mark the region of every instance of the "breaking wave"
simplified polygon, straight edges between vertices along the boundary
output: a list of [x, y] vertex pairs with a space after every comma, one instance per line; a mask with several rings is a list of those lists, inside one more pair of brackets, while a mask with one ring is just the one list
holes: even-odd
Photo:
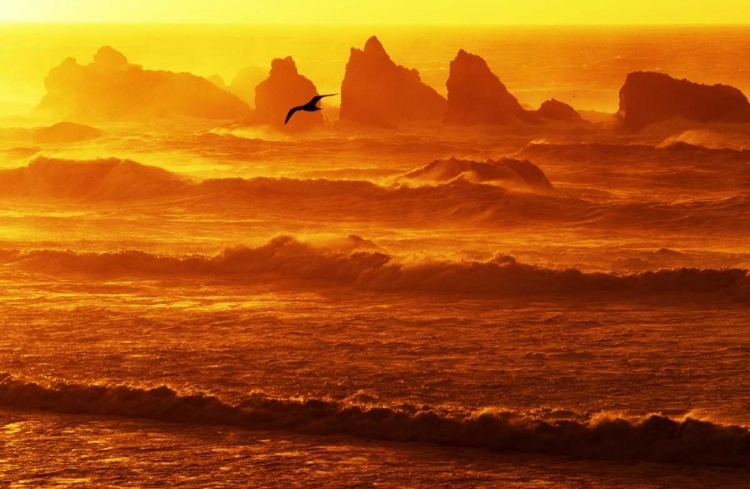
[[705, 129], [694, 129], [684, 131], [669, 137], [661, 145], [668, 146], [681, 143], [713, 149], [732, 149], [747, 152], [750, 148], [750, 132], [746, 128], [744, 132], [737, 130], [742, 126], [737, 126], [729, 130]]
[[205, 394], [182, 395], [165, 386], [149, 389], [126, 386], [81, 385], [64, 383], [46, 385], [20, 380], [6, 373], [0, 375], [0, 406], [7, 408], [41, 410], [67, 414], [101, 415], [158, 420], [163, 422], [234, 426], [248, 429], [271, 430], [287, 430], [316, 435], [339, 434], [378, 440], [435, 443], [442, 445], [563, 455], [588, 459], [633, 460], [668, 463], [703, 464], [750, 468], [750, 432], [746, 427], [725, 425], [690, 418], [676, 419], [654, 414], [635, 420], [603, 416], [547, 420], [531, 415], [498, 410], [464, 411], [406, 404], [396, 405], [380, 405], [324, 399], [276, 398], [257, 393], [236, 404], [230, 404], [217, 397]]
[[[367, 180], [301, 179], [264, 177], [211, 179], [194, 182], [159, 168], [114, 158], [88, 161], [62, 160], [40, 156], [33, 159], [27, 167], [0, 171], [0, 195], [17, 203], [23, 199], [58, 200], [79, 205], [138, 205], [138, 210], [157, 214], [178, 208], [184, 211], [222, 215], [320, 220], [322, 215], [331, 221], [360, 220], [413, 228], [438, 225], [453, 226], [478, 226], [482, 229], [502, 227], [534, 227], [550, 224], [578, 227], [583, 225], [620, 232], [624, 229], [654, 229], [667, 232], [704, 231], [734, 235], [747, 233], [748, 223], [743, 217], [750, 209], [750, 192], [699, 199], [672, 199], [634, 202], [588, 199], [552, 189], [544, 173], [531, 162], [507, 159], [482, 163], [465, 160], [440, 160], [397, 177], [393, 185], [382, 185]], [[689, 181], [705, 187], [706, 175], [702, 170], [670, 179], [659, 177], [660, 190], [673, 180], [678, 187]], [[722, 172], [722, 179], [742, 188], [750, 176], [745, 165], [733, 165], [734, 170]], [[642, 180], [636, 180], [626, 184], [642, 187]]]
[[187, 190], [190, 184], [183, 178], [160, 168], [144, 165], [131, 161], [114, 158], [90, 160], [85, 162], [37, 156], [25, 167], [8, 170], [0, 170], [0, 193], [5, 197], [21, 197], [67, 199], [92, 201], [111, 200], [117, 201], [143, 199], [173, 195]]
[[[381, 185], [365, 180], [300, 179], [266, 177], [209, 179], [196, 183], [162, 169], [115, 158], [85, 161], [67, 160], [38, 156], [25, 167], [9, 170], [0, 170], [0, 196], [11, 198], [17, 203], [19, 199], [60, 200], [78, 204], [107, 203], [121, 205], [127, 202], [148, 202], [158, 212], [160, 204], [198, 212], [263, 214], [301, 216], [312, 219], [328, 216], [332, 219], [349, 218], [395, 222], [407, 225], [423, 225], [427, 217], [449, 223], [487, 222], [524, 225], [529, 219], [556, 220], [563, 214], [570, 219], [587, 217], [576, 201], [526, 192], [512, 192], [503, 186], [459, 179], [429, 182], [424, 186]], [[530, 163], [510, 161], [504, 168], [506, 175], [525, 185], [524, 189], [548, 187], [549, 183], [541, 170]], [[560, 206], [572, 202], [566, 213], [560, 213]]]
[[531, 162], [524, 160], [503, 159], [498, 161], [479, 162], [452, 158], [448, 160], [438, 160], [424, 167], [405, 174], [404, 178], [410, 180], [433, 182], [444, 182], [459, 178], [464, 178], [470, 181], [479, 183], [488, 182], [496, 182], [513, 187], [519, 187], [537, 190], [550, 190], [552, 186], [543, 171]]
[[71, 251], [41, 250], [23, 252], [11, 251], [0, 253], [0, 263], [26, 270], [52, 274], [79, 273], [109, 276], [176, 276], [202, 275], [238, 277], [250, 283], [254, 281], [289, 281], [316, 286], [334, 285], [352, 287], [375, 291], [421, 291], [453, 293], [510, 295], [519, 294], [563, 294], [578, 295], [612, 293], [628, 295], [666, 293], [716, 294], [743, 300], [750, 298], [750, 277], [745, 269], [703, 269], [687, 268], [653, 271], [629, 275], [606, 273], [584, 273], [577, 269], [556, 270], [519, 263], [511, 256], [499, 255], [489, 261], [435, 261], [403, 262], [383, 252], [357, 249], [347, 252], [332, 248], [316, 247], [287, 236], [280, 236], [259, 247], [239, 247], [227, 249], [215, 256], [200, 255], [184, 257], [152, 254], [134, 250], [105, 253], [79, 253]]

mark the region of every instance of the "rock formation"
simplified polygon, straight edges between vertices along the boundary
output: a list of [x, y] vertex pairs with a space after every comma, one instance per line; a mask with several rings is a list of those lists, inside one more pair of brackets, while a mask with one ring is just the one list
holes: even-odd
[[582, 120], [582, 118], [578, 112], [571, 106], [553, 98], [553, 99], [544, 102], [541, 106], [535, 113], [543, 119], [561, 121], [573, 122]]
[[544, 102], [538, 111], [525, 110], [518, 101], [507, 89], [498, 77], [492, 72], [484, 59], [460, 49], [455, 59], [450, 64], [450, 74], [447, 82], [448, 94], [447, 109], [445, 119], [445, 124], [462, 125], [493, 125], [519, 122], [532, 123], [548, 120], [567, 121], [581, 121], [582, 119], [573, 107], [554, 99]]
[[439, 120], [443, 118], [446, 106], [446, 100], [432, 88], [421, 81], [418, 71], [408, 69], [393, 62], [377, 38], [372, 36], [366, 43], [362, 51], [352, 47], [341, 90], [341, 104], [340, 119], [369, 125], [389, 127], [402, 122], [417, 121]]
[[222, 90], [206, 79], [187, 73], [145, 70], [140, 66], [128, 63], [126, 57], [110, 47], [104, 46], [97, 52], [92, 63], [86, 66], [80, 65], [72, 58], [68, 58], [59, 66], [51, 70], [45, 80], [47, 91], [38, 108], [72, 120], [95, 120], [112, 121], [175, 117], [188, 117], [214, 119], [233, 119], [246, 117], [250, 111], [249, 107], [234, 95]]
[[299, 112], [285, 126], [284, 121], [290, 108], [304, 104], [310, 101], [318, 92], [313, 82], [307, 78], [299, 74], [295, 63], [291, 56], [283, 59], [274, 59], [268, 78], [255, 87], [255, 108], [251, 121], [256, 124], [265, 124], [290, 131], [303, 131], [323, 124], [324, 120], [323, 115], [319, 112]]
[[504, 124], [516, 121], [530, 121], [534, 118], [525, 110], [500, 80], [490, 69], [485, 60], [479, 56], [460, 50], [455, 59], [451, 61], [449, 78], [447, 82], [448, 94], [447, 110], [445, 120], [446, 124], [463, 125], [490, 124]]
[[625, 126], [638, 131], [647, 125], [675, 118], [681, 118], [702, 123], [713, 122], [729, 122], [739, 123], [750, 122], [750, 105], [745, 95], [739, 90], [733, 87], [724, 85], [703, 85], [684, 80], [677, 80], [665, 74], [650, 72], [635, 72], [628, 75], [620, 93], [619, 115]]

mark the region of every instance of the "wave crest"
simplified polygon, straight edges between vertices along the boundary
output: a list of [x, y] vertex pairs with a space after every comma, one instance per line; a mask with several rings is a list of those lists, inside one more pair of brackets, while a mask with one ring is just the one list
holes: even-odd
[[158, 197], [177, 194], [186, 190], [189, 184], [186, 180], [175, 174], [159, 168], [140, 164], [133, 161], [113, 158], [79, 161], [37, 156], [25, 167], [8, 170], [0, 170], [0, 193], [7, 197], [20, 197], [88, 200], [110, 200], [117, 201]]
[[215, 256], [198, 255], [183, 257], [152, 254], [135, 250], [106, 253], [77, 253], [72, 251], [42, 250], [24, 252], [8, 251], [0, 254], [0, 263], [32, 271], [54, 274], [79, 273], [112, 276], [155, 276], [204, 274], [215, 276], [240, 277], [248, 282], [282, 280], [314, 285], [348, 286], [376, 291], [420, 291], [454, 293], [507, 295], [534, 294], [590, 295], [603, 293], [629, 295], [666, 293], [677, 294], [690, 293], [716, 295], [743, 300], [750, 300], [750, 278], [746, 269], [704, 269], [686, 268], [651, 271], [628, 275], [609, 273], [586, 273], [577, 269], [557, 270], [519, 263], [511, 257], [499, 255], [489, 261], [435, 261], [403, 262], [380, 251], [359, 250], [356, 245], [350, 253], [335, 248], [314, 246], [287, 236], [278, 236], [262, 246], [230, 248]]
[[243, 428], [268, 430], [283, 429], [318, 435], [335, 433], [380, 440], [436, 443], [444, 445], [553, 454], [593, 459], [639, 460], [655, 462], [706, 464], [750, 468], [750, 433], [746, 427], [725, 425], [688, 418], [678, 420], [656, 414], [637, 420], [606, 417], [597, 417], [584, 421], [569, 419], [544, 420], [534, 416], [506, 411], [452, 411], [426, 406], [403, 404], [397, 406], [356, 404], [325, 399], [271, 398], [258, 392], [235, 406], [208, 394], [181, 395], [166, 386], [147, 389], [124, 386], [101, 386], [61, 383], [46, 385], [19, 380], [6, 373], [0, 375], [0, 405], [8, 408], [41, 410], [71, 414], [84, 414], [144, 418], [166, 422], [229, 425]]
[[552, 186], [543, 171], [531, 162], [524, 160], [503, 159], [497, 161], [489, 160], [485, 162], [479, 162], [452, 158], [447, 160], [438, 160], [426, 166], [402, 175], [404, 179], [428, 182], [445, 182], [459, 178], [463, 178], [469, 181], [477, 183], [496, 183], [512, 187], [518, 187], [535, 190], [551, 190]]

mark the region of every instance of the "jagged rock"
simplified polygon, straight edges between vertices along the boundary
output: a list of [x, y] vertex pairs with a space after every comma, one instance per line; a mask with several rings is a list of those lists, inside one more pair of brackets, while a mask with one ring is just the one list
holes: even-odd
[[32, 132], [32, 139], [35, 144], [53, 144], [68, 143], [95, 139], [101, 137], [104, 133], [97, 129], [86, 125], [68, 122], [61, 122], [51, 126], [38, 128]]
[[281, 129], [292, 131], [307, 130], [316, 126], [320, 126], [325, 122], [321, 112], [299, 112], [285, 125], [285, 118], [290, 108], [304, 104], [310, 101], [318, 92], [313, 82], [307, 78], [299, 74], [295, 63], [291, 56], [283, 59], [273, 59], [271, 70], [267, 79], [258, 84], [255, 90], [255, 109], [251, 119], [254, 124], [266, 124]]
[[571, 106], [565, 103], [558, 101], [554, 98], [544, 102], [536, 112], [536, 115], [544, 119], [560, 121], [569, 121], [567, 122], [581, 121], [582, 119], [581, 115]]
[[490, 69], [485, 60], [479, 56], [460, 50], [455, 59], [451, 61], [449, 78], [447, 82], [448, 94], [447, 109], [445, 120], [446, 124], [463, 125], [492, 124], [504, 124], [516, 121], [532, 121], [536, 118], [524, 109], [513, 95], [509, 93], [506, 87]]
[[739, 123], [750, 122], [750, 105], [745, 95], [739, 90], [733, 87], [719, 84], [711, 86], [675, 79], [665, 74], [652, 72], [635, 72], [628, 75], [620, 93], [619, 115], [625, 126], [635, 130], [641, 129], [647, 125], [675, 118], [681, 118], [703, 123], [712, 122], [730, 122]]
[[141, 120], [153, 118], [186, 117], [213, 119], [233, 119], [245, 117], [250, 113], [250, 108], [234, 95], [220, 89], [206, 79], [187, 73], [144, 70], [140, 66], [128, 63], [125, 56], [106, 45], [97, 52], [92, 63], [83, 67], [70, 57], [51, 70], [45, 80], [47, 92], [37, 108], [67, 119], [116, 121], [121, 120]]
[[525, 109], [491, 70], [485, 60], [479, 56], [460, 50], [450, 65], [450, 74], [447, 82], [448, 100], [445, 123], [456, 125], [486, 125], [507, 124], [517, 122], [533, 123], [551, 120], [571, 122], [583, 120], [577, 111], [569, 105], [554, 99], [544, 102], [538, 110], [534, 111]]
[[393, 62], [377, 38], [372, 36], [366, 43], [362, 51], [352, 47], [341, 90], [341, 104], [340, 119], [376, 126], [390, 127], [401, 122], [439, 120], [444, 116], [446, 105], [445, 99], [431, 87], [422, 82], [417, 70], [408, 69]]

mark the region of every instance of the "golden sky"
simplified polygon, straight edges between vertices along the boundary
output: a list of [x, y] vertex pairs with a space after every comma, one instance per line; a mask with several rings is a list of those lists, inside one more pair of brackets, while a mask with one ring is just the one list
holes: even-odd
[[0, 22], [109, 22], [274, 24], [289, 23], [374, 24], [501, 24], [505, 25], [562, 24], [750, 24], [750, 11], [747, 0], [453, 0], [0, 0]]

